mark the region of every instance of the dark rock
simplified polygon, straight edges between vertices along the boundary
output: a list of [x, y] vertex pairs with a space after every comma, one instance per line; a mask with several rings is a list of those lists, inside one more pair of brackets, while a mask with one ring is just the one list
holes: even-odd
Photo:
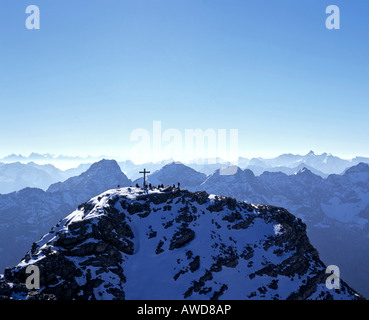
[[193, 261], [189, 264], [190, 270], [192, 273], [199, 269], [200, 265], [200, 257], [198, 256], [196, 256]]
[[207, 201], [209, 196], [207, 192], [203, 191], [197, 191], [199, 192], [194, 192], [191, 197], [191, 201], [194, 201], [201, 205], [205, 203]]
[[219, 291], [214, 292], [213, 296], [209, 299], [212, 300], [218, 300], [220, 296], [222, 296], [227, 289], [228, 291], [228, 286], [225, 284], [223, 284]]
[[184, 228], [179, 229], [173, 236], [171, 240], [169, 250], [171, 250], [182, 247], [183, 246], [193, 240], [195, 236], [195, 232], [192, 230], [188, 228], [184, 227]]
[[165, 243], [161, 240], [160, 240], [156, 249], [155, 253], [158, 254], [162, 253], [164, 250], [163, 251], [162, 247], [164, 244]]
[[[140, 194], [136, 200], [124, 195], [106, 194], [100, 196], [100, 203], [95, 206], [88, 202], [80, 206], [80, 210], [74, 220], [70, 218], [62, 220], [48, 235], [33, 245], [22, 264], [5, 270], [4, 277], [0, 279], [0, 299], [22, 298], [32, 300], [62, 299], [66, 300], [79, 299], [87, 300], [102, 299], [108, 294], [110, 299], [126, 299], [125, 284], [130, 281], [125, 273], [125, 269], [131, 261], [134, 253], [139, 255], [146, 250], [137, 250], [148, 244], [148, 248], [158, 243], [154, 252], [158, 255], [166, 250], [178, 249], [188, 245], [187, 249], [174, 252], [167, 251], [162, 255], [156, 257], [160, 263], [175, 263], [167, 280], [176, 281], [175, 285], [190, 284], [183, 288], [183, 297], [197, 299], [203, 294], [208, 299], [218, 300], [228, 289], [228, 284], [223, 282], [229, 277], [238, 277], [255, 285], [254, 289], [245, 288], [245, 294], [239, 298], [250, 297], [265, 298], [267, 291], [273, 299], [279, 299], [285, 289], [281, 290], [278, 285], [281, 276], [299, 280], [288, 295], [288, 299], [307, 299], [314, 293], [323, 299], [335, 298], [337, 293], [317, 292], [326, 279], [325, 266], [319, 259], [317, 251], [312, 247], [306, 234], [306, 225], [283, 208], [263, 205], [250, 205], [225, 197], [216, 197], [210, 201], [206, 192], [191, 192], [174, 188], [169, 188], [163, 193]], [[41, 290], [27, 290], [24, 284], [28, 275], [24, 272], [28, 263], [39, 267]], [[197, 245], [209, 244], [209, 257], [198, 256]], [[255, 234], [254, 224], [269, 224], [266, 228], [267, 234]], [[361, 297], [344, 283], [340, 292], [347, 293], [356, 299]], [[208, 239], [196, 243], [195, 234], [196, 229], [204, 232], [199, 239]], [[277, 224], [281, 226], [280, 233], [276, 234], [270, 228]], [[155, 222], [155, 232], [148, 221], [157, 217], [161, 220]], [[262, 284], [258, 278], [267, 276], [273, 278]], [[149, 265], [153, 252], [149, 252], [146, 259]], [[160, 271], [154, 270], [150, 276], [155, 277]], [[138, 233], [146, 236], [135, 239]], [[253, 261], [254, 256], [263, 258]], [[185, 282], [177, 281], [182, 276]], [[200, 226], [203, 220], [206, 227]], [[148, 217], [152, 211], [154, 216]]]

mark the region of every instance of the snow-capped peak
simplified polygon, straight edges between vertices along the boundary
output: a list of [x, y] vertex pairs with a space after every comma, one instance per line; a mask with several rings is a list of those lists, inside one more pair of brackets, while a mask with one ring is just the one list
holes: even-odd
[[[9, 298], [29, 299], [31, 295], [39, 299], [162, 299], [229, 299], [357, 299], [361, 297], [343, 282], [339, 291], [330, 291], [325, 285], [325, 267], [306, 235], [306, 227], [300, 220], [282, 208], [263, 205], [251, 205], [231, 198], [207, 194], [206, 192], [191, 192], [172, 187], [145, 189], [128, 187], [109, 190], [81, 205], [72, 213], [63, 219], [31, 249], [17, 266], [7, 269], [0, 281], [0, 286]], [[22, 285], [26, 270], [29, 265], [38, 266], [41, 277], [40, 290], [29, 293]]]

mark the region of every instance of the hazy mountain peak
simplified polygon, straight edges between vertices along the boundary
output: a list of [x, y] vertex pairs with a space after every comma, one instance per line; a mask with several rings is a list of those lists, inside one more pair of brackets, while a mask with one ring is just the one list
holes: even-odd
[[322, 177], [315, 174], [308, 169], [309, 168], [304, 167], [295, 173], [294, 176], [298, 179], [303, 179], [305, 182], [305, 180], [314, 181], [320, 181], [324, 179]]
[[[247, 177], [251, 179], [255, 178], [255, 175], [252, 170], [248, 169], [244, 169], [243, 172]], [[238, 172], [241, 172], [242, 170], [242, 169], [239, 168]]]
[[166, 168], [164, 169], [174, 169], [174, 170], [178, 169], [182, 169], [189, 168], [189, 167], [185, 165], [181, 162], [177, 161], [172, 161], [172, 162], [165, 164], [162, 168], [162, 169]]
[[227, 169], [230, 169], [228, 170], [234, 174], [231, 175], [239, 176], [244, 174], [244, 171], [246, 171], [248, 172], [252, 170], [248, 169], [242, 170], [239, 166], [233, 165], [232, 166], [224, 167], [225, 168], [220, 168], [214, 171], [214, 175], [224, 175], [223, 172], [227, 172]]
[[304, 174], [312, 174], [312, 173], [308, 168], [304, 167], [302, 168], [295, 173], [295, 175]]
[[360, 162], [360, 163], [347, 169], [344, 174], [349, 174], [365, 172], [369, 172], [369, 165], [366, 163], [364, 163]]
[[101, 173], [105, 171], [112, 171], [118, 173], [122, 172], [121, 171], [120, 168], [118, 164], [115, 160], [111, 160], [103, 159], [99, 161], [92, 164], [86, 172], [86, 173], [90, 174], [95, 173]]
[[131, 182], [121, 170], [118, 164], [115, 160], [109, 160], [103, 159], [91, 165], [88, 170], [84, 172], [78, 176], [70, 178], [63, 182], [56, 183], [52, 185], [48, 188], [47, 192], [56, 192], [72, 190], [78, 189], [83, 190], [84, 188], [88, 189], [90, 194], [92, 188], [96, 190], [96, 194], [100, 193], [104, 190], [110, 189], [118, 185], [123, 186], [129, 186]]
[[[150, 173], [147, 177], [147, 184], [151, 184], [155, 186], [163, 184], [166, 185], [171, 185], [180, 183], [181, 187], [184, 188], [192, 187], [201, 184], [205, 180], [206, 176], [204, 173], [199, 172], [194, 169], [187, 166], [180, 162], [174, 162], [174, 161], [165, 165], [160, 169]], [[143, 178], [139, 178], [132, 183], [138, 183], [141, 187], [143, 183]]]

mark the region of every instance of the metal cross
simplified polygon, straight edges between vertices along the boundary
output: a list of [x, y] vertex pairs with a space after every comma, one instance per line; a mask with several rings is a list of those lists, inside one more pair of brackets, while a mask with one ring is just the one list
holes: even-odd
[[144, 170], [145, 171], [142, 171], [138, 172], [144, 174], [143, 187], [147, 186], [146, 185], [146, 174], [150, 173], [150, 171], [146, 171], [145, 167]]

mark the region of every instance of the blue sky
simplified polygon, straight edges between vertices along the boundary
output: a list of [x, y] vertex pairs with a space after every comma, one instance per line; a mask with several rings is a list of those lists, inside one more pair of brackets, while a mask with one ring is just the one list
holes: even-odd
[[[75, 155], [102, 154], [124, 157], [132, 146], [129, 137], [133, 129], [142, 128], [151, 131], [153, 121], [161, 121], [163, 130], [173, 128], [182, 132], [186, 129], [239, 129], [239, 151], [242, 156], [274, 156], [285, 152], [305, 154], [313, 149], [316, 153], [328, 152], [342, 157], [369, 156], [369, 43], [369, 4], [367, 0], [252, 0], [109, 0], [103, 1], [47, 0], [3, 0], [0, 21], [0, 105], [1, 115], [0, 138], [0, 156], [12, 153], [28, 154], [32, 152]], [[341, 30], [329, 30], [325, 28], [326, 7], [332, 4], [339, 5], [341, 13]], [[27, 30], [25, 8], [31, 4], [38, 5], [41, 13], [40, 30]]]

